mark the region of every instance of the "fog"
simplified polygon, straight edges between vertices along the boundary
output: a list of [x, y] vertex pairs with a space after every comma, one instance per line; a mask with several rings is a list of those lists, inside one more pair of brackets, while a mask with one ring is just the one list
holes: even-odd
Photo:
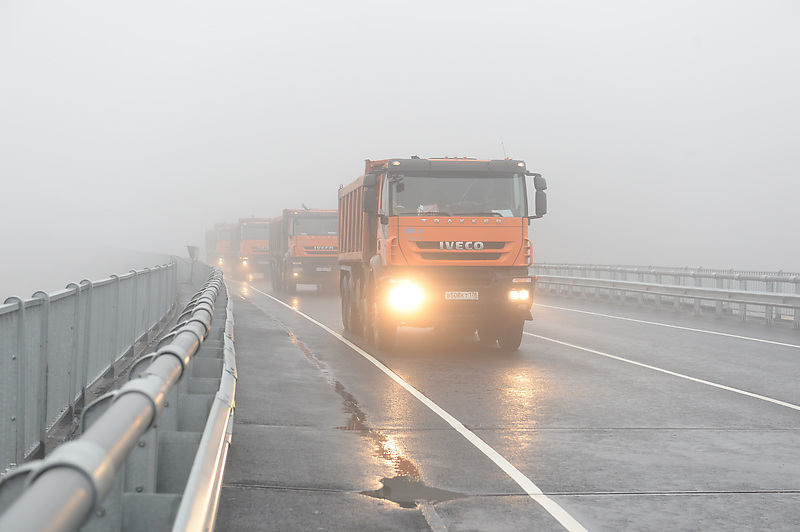
[[800, 4], [795, 1], [536, 1], [344, 2], [13, 2], [0, 2], [0, 180], [2, 184], [0, 296], [63, 288], [64, 283], [143, 266], [141, 252], [186, 255], [186, 245], [202, 245], [206, 228], [246, 216], [271, 217], [288, 207], [335, 208], [337, 187], [361, 175], [365, 158], [459, 156], [521, 159], [548, 179], [549, 215], [532, 223], [535, 261], [800, 271], [800, 248], [797, 244], [800, 148]]

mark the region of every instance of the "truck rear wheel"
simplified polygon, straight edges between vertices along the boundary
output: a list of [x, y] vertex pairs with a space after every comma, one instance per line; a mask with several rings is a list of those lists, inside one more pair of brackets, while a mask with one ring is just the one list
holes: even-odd
[[349, 292], [350, 328], [351, 332], [358, 334], [359, 333], [363, 334], [362, 323], [362, 317], [360, 313], [360, 301], [361, 285], [360, 280], [356, 279], [353, 283], [352, 279], [349, 284], [350, 291]]
[[520, 346], [523, 333], [524, 323], [524, 319], [520, 318], [511, 318], [503, 322], [499, 330], [498, 341], [499, 347], [504, 350], [516, 350]]

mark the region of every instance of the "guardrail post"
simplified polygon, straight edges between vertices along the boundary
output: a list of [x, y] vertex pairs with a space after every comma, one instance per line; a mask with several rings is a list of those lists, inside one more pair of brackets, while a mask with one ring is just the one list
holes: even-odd
[[10, 413], [12, 422], [16, 423], [16, 444], [14, 456], [15, 464], [23, 464], [25, 457], [25, 444], [26, 404], [25, 397], [26, 381], [25, 377], [27, 366], [24, 354], [25, 342], [25, 306], [23, 298], [13, 296], [6, 299], [3, 303], [8, 304], [16, 302], [18, 305], [18, 313], [16, 350], [12, 355], [12, 361], [16, 361], [17, 378], [16, 395], [15, 399], [12, 403], [15, 409]]
[[[793, 323], [794, 328], [800, 328], [800, 308], [796, 307], [792, 309], [794, 318]], [[794, 278], [795, 294], [800, 295], [800, 277], [795, 276]]]
[[[765, 315], [764, 313], [765, 324], [769, 325], [774, 323], [774, 306], [765, 306]], [[766, 276], [764, 276], [764, 280], [766, 285], [766, 292], [770, 293], [774, 292], [774, 281], [768, 280]]]
[[[662, 297], [660, 294], [656, 294], [658, 295], [655, 295], [655, 302], [656, 308], [660, 310], [662, 307]], [[658, 274], [655, 274], [655, 283], [658, 285], [662, 285], [662, 276], [660, 273], [656, 273]]]
[[[644, 306], [644, 295], [643, 291], [638, 293], [637, 302], [637, 307], [641, 308], [642, 307]], [[643, 272], [637, 270], [638, 272], [637, 278], [640, 283], [644, 283], [645, 279], [645, 276]]]
[[114, 280], [115, 291], [114, 302], [114, 308], [113, 312], [115, 317], [111, 343], [113, 347], [110, 351], [110, 376], [115, 377], [115, 366], [117, 354], [121, 352], [119, 339], [121, 327], [120, 296], [120, 280], [118, 275], [112, 275], [109, 277]]
[[[701, 299], [695, 297], [693, 302], [694, 306], [694, 315], [699, 316], [702, 314]], [[696, 275], [697, 272], [693, 272], [692, 275], [694, 278], [694, 286], [699, 288], [702, 287], [702, 278]]]
[[[744, 303], [739, 303], [739, 310], [740, 318], [739, 316], [740, 321], [747, 321], [747, 305]], [[742, 277], [740, 273], [736, 276], [739, 280], [739, 289], [743, 291], [747, 291], [747, 280]]]
[[[675, 295], [673, 303], [673, 309], [675, 313], [679, 313], [681, 304], [681, 297]], [[675, 273], [673, 277], [674, 279], [674, 283], [678, 286], [683, 286], [681, 274]]]
[[39, 442], [37, 451], [30, 458], [42, 458], [45, 453], [45, 447], [47, 427], [47, 403], [49, 368], [49, 328], [50, 306], [50, 296], [46, 293], [42, 291], [37, 291], [32, 297], [43, 301], [43, 308], [42, 321], [40, 335], [40, 347], [38, 351], [40, 356], [40, 363], [38, 368], [37, 383], [37, 407], [38, 413], [37, 425]]
[[83, 407], [85, 398], [81, 395], [79, 399], [78, 389], [79, 385], [78, 371], [80, 348], [82, 341], [82, 323], [80, 319], [81, 307], [81, 286], [75, 283], [71, 283], [66, 286], [67, 289], [74, 289], [74, 293], [75, 302], [73, 314], [72, 341], [72, 351], [70, 359], [69, 371], [70, 375], [68, 407], [70, 417], [74, 417], [78, 409]]
[[132, 354], [135, 353], [135, 346], [137, 342], [137, 331], [140, 329], [137, 327], [138, 317], [138, 276], [138, 270], [130, 270], [130, 273], [133, 273], [133, 291], [132, 314], [132, 319], [133, 323], [130, 350]]
[[85, 310], [84, 345], [83, 356], [80, 357], [81, 365], [79, 373], [81, 380], [81, 395], [84, 399], [85, 405], [87, 394], [87, 390], [89, 383], [89, 363], [95, 344], [92, 339], [92, 325], [91, 327], [93, 307], [92, 303], [93, 297], [93, 284], [91, 280], [84, 279], [79, 283], [83, 286], [87, 286], [87, 298]]

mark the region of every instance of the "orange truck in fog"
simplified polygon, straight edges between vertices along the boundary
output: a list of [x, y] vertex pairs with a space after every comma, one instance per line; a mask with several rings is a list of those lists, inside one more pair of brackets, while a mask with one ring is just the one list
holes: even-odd
[[284, 210], [282, 216], [270, 220], [271, 264], [272, 284], [275, 289], [294, 293], [298, 284], [315, 284], [320, 289], [336, 286], [338, 267], [337, 261], [338, 253], [338, 212], [333, 210], [304, 209]]
[[[480, 340], [488, 345], [497, 342], [502, 349], [517, 349], [521, 343], [524, 321], [530, 320], [535, 279], [529, 275], [528, 268], [532, 263], [532, 244], [528, 234], [529, 220], [542, 217], [546, 212], [546, 180], [540, 175], [529, 171], [521, 160], [481, 160], [461, 158], [423, 159], [413, 157], [408, 159], [366, 160], [365, 174], [339, 190], [339, 265], [343, 323], [346, 330], [361, 334], [379, 347], [388, 348], [394, 345], [397, 326], [450, 327], [477, 332]], [[528, 188], [531, 183], [536, 193], [532, 213], [528, 208]]]
[[238, 254], [234, 272], [237, 277], [244, 279], [251, 279], [256, 274], [262, 274], [265, 278], [270, 269], [270, 256], [269, 251], [270, 225], [268, 219], [251, 217], [239, 219], [235, 232], [234, 240], [238, 246]]
[[220, 269], [230, 271], [234, 263], [231, 243], [233, 236], [235, 225], [231, 224], [215, 224], [212, 229], [207, 230], [206, 235], [206, 258], [208, 264], [219, 267]]

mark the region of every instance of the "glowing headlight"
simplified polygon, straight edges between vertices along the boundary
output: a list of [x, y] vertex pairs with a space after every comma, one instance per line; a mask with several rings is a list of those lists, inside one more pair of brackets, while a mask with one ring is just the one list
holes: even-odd
[[424, 299], [424, 293], [420, 287], [407, 281], [401, 282], [393, 283], [389, 290], [388, 299], [390, 306], [396, 310], [404, 312], [412, 311], [420, 306]]
[[246, 266], [248, 262], [247, 263], [247, 259], [243, 259], [245, 260], [242, 260], [242, 265]]
[[529, 299], [530, 294], [527, 289], [514, 289], [509, 292], [509, 299], [512, 301], [525, 301]]
[[293, 272], [293, 277], [299, 277], [299, 272]]

